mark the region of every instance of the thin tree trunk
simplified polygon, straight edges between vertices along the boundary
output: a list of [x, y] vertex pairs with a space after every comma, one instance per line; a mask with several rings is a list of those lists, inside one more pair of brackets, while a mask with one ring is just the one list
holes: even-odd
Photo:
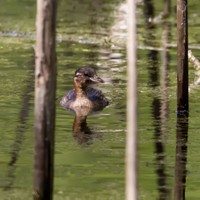
[[136, 38], [136, 0], [127, 0], [128, 6], [128, 10], [129, 14], [128, 19], [128, 36], [127, 40], [128, 68], [128, 87], [127, 110], [127, 121], [128, 125], [127, 127], [128, 131], [127, 136], [126, 145], [126, 199], [129, 200], [136, 200], [137, 198], [137, 81], [136, 58], [136, 49], [137, 45]]
[[177, 74], [177, 109], [178, 113], [187, 112], [188, 110], [188, 28], [187, 9], [187, 0], [177, 0], [177, 55], [178, 59]]
[[34, 199], [41, 200], [48, 200], [53, 198], [53, 176], [54, 154], [54, 141], [55, 119], [55, 102], [56, 80], [56, 55], [55, 51], [56, 23], [56, 0], [37, 0], [36, 44], [36, 62], [35, 85], [35, 155], [34, 178]]
[[185, 194], [186, 172], [186, 162], [187, 148], [188, 122], [188, 107], [189, 109], [188, 102], [188, 30], [187, 7], [187, 0], [177, 0], [177, 55], [178, 59], [177, 74], [177, 114], [178, 112], [177, 119], [177, 134], [176, 155], [175, 178], [174, 200], [185, 200]]

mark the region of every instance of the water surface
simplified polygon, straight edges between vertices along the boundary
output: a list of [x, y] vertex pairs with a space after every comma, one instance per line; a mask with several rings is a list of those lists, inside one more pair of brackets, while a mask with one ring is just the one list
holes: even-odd
[[[55, 167], [54, 199], [79, 200], [89, 199], [94, 200], [120, 200], [125, 199], [125, 165], [124, 161], [125, 151], [126, 117], [126, 58], [125, 49], [126, 25], [125, 21], [126, 15], [126, 4], [122, 1], [59, 1], [58, 9], [57, 50], [57, 64], [58, 68], [57, 81]], [[173, 199], [175, 187], [176, 150], [177, 128], [181, 124], [176, 117], [176, 49], [172, 47], [167, 49], [165, 43], [176, 45], [175, 14], [173, 10], [170, 17], [163, 23], [159, 23], [155, 25], [149, 24], [147, 19], [151, 16], [157, 16], [162, 10], [162, 4], [153, 4], [154, 12], [146, 12], [144, 2], [138, 2], [138, 9], [138, 109], [138, 148], [139, 165], [138, 170], [139, 192], [139, 199]], [[23, 1], [7, 0], [1, 8], [0, 17], [0, 64], [1, 68], [0, 117], [0, 199], [32, 199], [34, 132], [33, 128], [34, 76], [34, 36], [35, 32], [34, 23], [35, 1], [28, 2]], [[110, 102], [109, 106], [102, 111], [87, 117], [87, 125], [93, 134], [85, 143], [73, 137], [73, 130], [74, 115], [61, 107], [58, 102], [67, 91], [73, 87], [73, 73], [79, 66], [94, 65], [99, 76], [106, 82], [99, 86]], [[186, 157], [186, 199], [199, 199], [199, 166], [200, 162], [198, 154], [199, 134], [199, 86], [194, 86], [190, 92], [190, 111], [187, 123], [188, 137], [184, 145], [187, 146], [185, 153]], [[191, 45], [195, 46], [199, 44], [198, 24], [199, 12], [196, 0], [189, 4], [190, 11], [189, 16], [190, 34], [189, 41]], [[190, 64], [190, 82], [192, 86], [197, 75], [194, 67]], [[192, 49], [194, 55], [198, 57], [198, 49]]]

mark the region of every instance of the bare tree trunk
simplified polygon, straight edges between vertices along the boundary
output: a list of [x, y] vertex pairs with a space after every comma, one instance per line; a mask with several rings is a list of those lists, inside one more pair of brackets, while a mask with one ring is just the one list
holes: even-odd
[[178, 59], [177, 74], [177, 134], [176, 155], [175, 178], [174, 200], [185, 200], [185, 194], [186, 172], [186, 163], [187, 159], [186, 157], [187, 153], [188, 121], [188, 107], [189, 109], [188, 102], [188, 31], [187, 4], [187, 0], [177, 0], [177, 55]]
[[53, 176], [54, 154], [54, 141], [55, 119], [55, 103], [56, 81], [56, 55], [55, 51], [56, 23], [56, 0], [37, 0], [36, 44], [36, 61], [35, 84], [35, 151], [34, 186], [34, 199], [41, 200], [48, 200], [53, 198]]
[[187, 0], [177, 0], [177, 52], [178, 61], [177, 72], [177, 105], [177, 109], [178, 113], [187, 112], [188, 110], [188, 28], [187, 9]]
[[127, 0], [128, 6], [128, 10], [129, 14], [128, 19], [128, 35], [127, 39], [128, 69], [128, 87], [127, 110], [127, 121], [128, 125], [127, 127], [128, 131], [127, 136], [126, 145], [126, 199], [129, 200], [136, 200], [137, 198], [137, 80], [136, 59], [137, 59], [136, 50], [137, 44], [136, 39], [137, 41], [136, 32], [136, 0]]

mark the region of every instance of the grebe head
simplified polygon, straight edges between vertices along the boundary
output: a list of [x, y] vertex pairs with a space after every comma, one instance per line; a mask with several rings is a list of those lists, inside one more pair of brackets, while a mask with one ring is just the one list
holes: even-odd
[[97, 75], [95, 69], [91, 67], [82, 67], [78, 69], [77, 69], [74, 76], [74, 81], [75, 85], [79, 85], [83, 87], [86, 87], [92, 84], [99, 83], [103, 83], [104, 81], [98, 76]]

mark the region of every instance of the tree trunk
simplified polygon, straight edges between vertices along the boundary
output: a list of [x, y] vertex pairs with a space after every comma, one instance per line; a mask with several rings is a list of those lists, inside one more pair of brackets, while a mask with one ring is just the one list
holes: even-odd
[[128, 72], [128, 85], [127, 108], [127, 125], [128, 133], [127, 131], [126, 150], [126, 199], [129, 200], [136, 200], [137, 198], [137, 80], [136, 59], [137, 59], [136, 50], [137, 45], [136, 38], [136, 0], [127, 0], [128, 6], [128, 13], [129, 11], [128, 20], [128, 26], [127, 49]]
[[34, 178], [34, 199], [41, 200], [48, 200], [53, 198], [53, 176], [54, 154], [54, 142], [55, 120], [55, 103], [56, 81], [56, 54], [55, 50], [56, 28], [56, 0], [37, 0], [36, 39], [36, 61], [35, 84], [35, 155]]
[[188, 112], [188, 29], [187, 8], [187, 0], [177, 0], [177, 55], [178, 59], [177, 74], [177, 108], [178, 114], [182, 114], [184, 112]]

